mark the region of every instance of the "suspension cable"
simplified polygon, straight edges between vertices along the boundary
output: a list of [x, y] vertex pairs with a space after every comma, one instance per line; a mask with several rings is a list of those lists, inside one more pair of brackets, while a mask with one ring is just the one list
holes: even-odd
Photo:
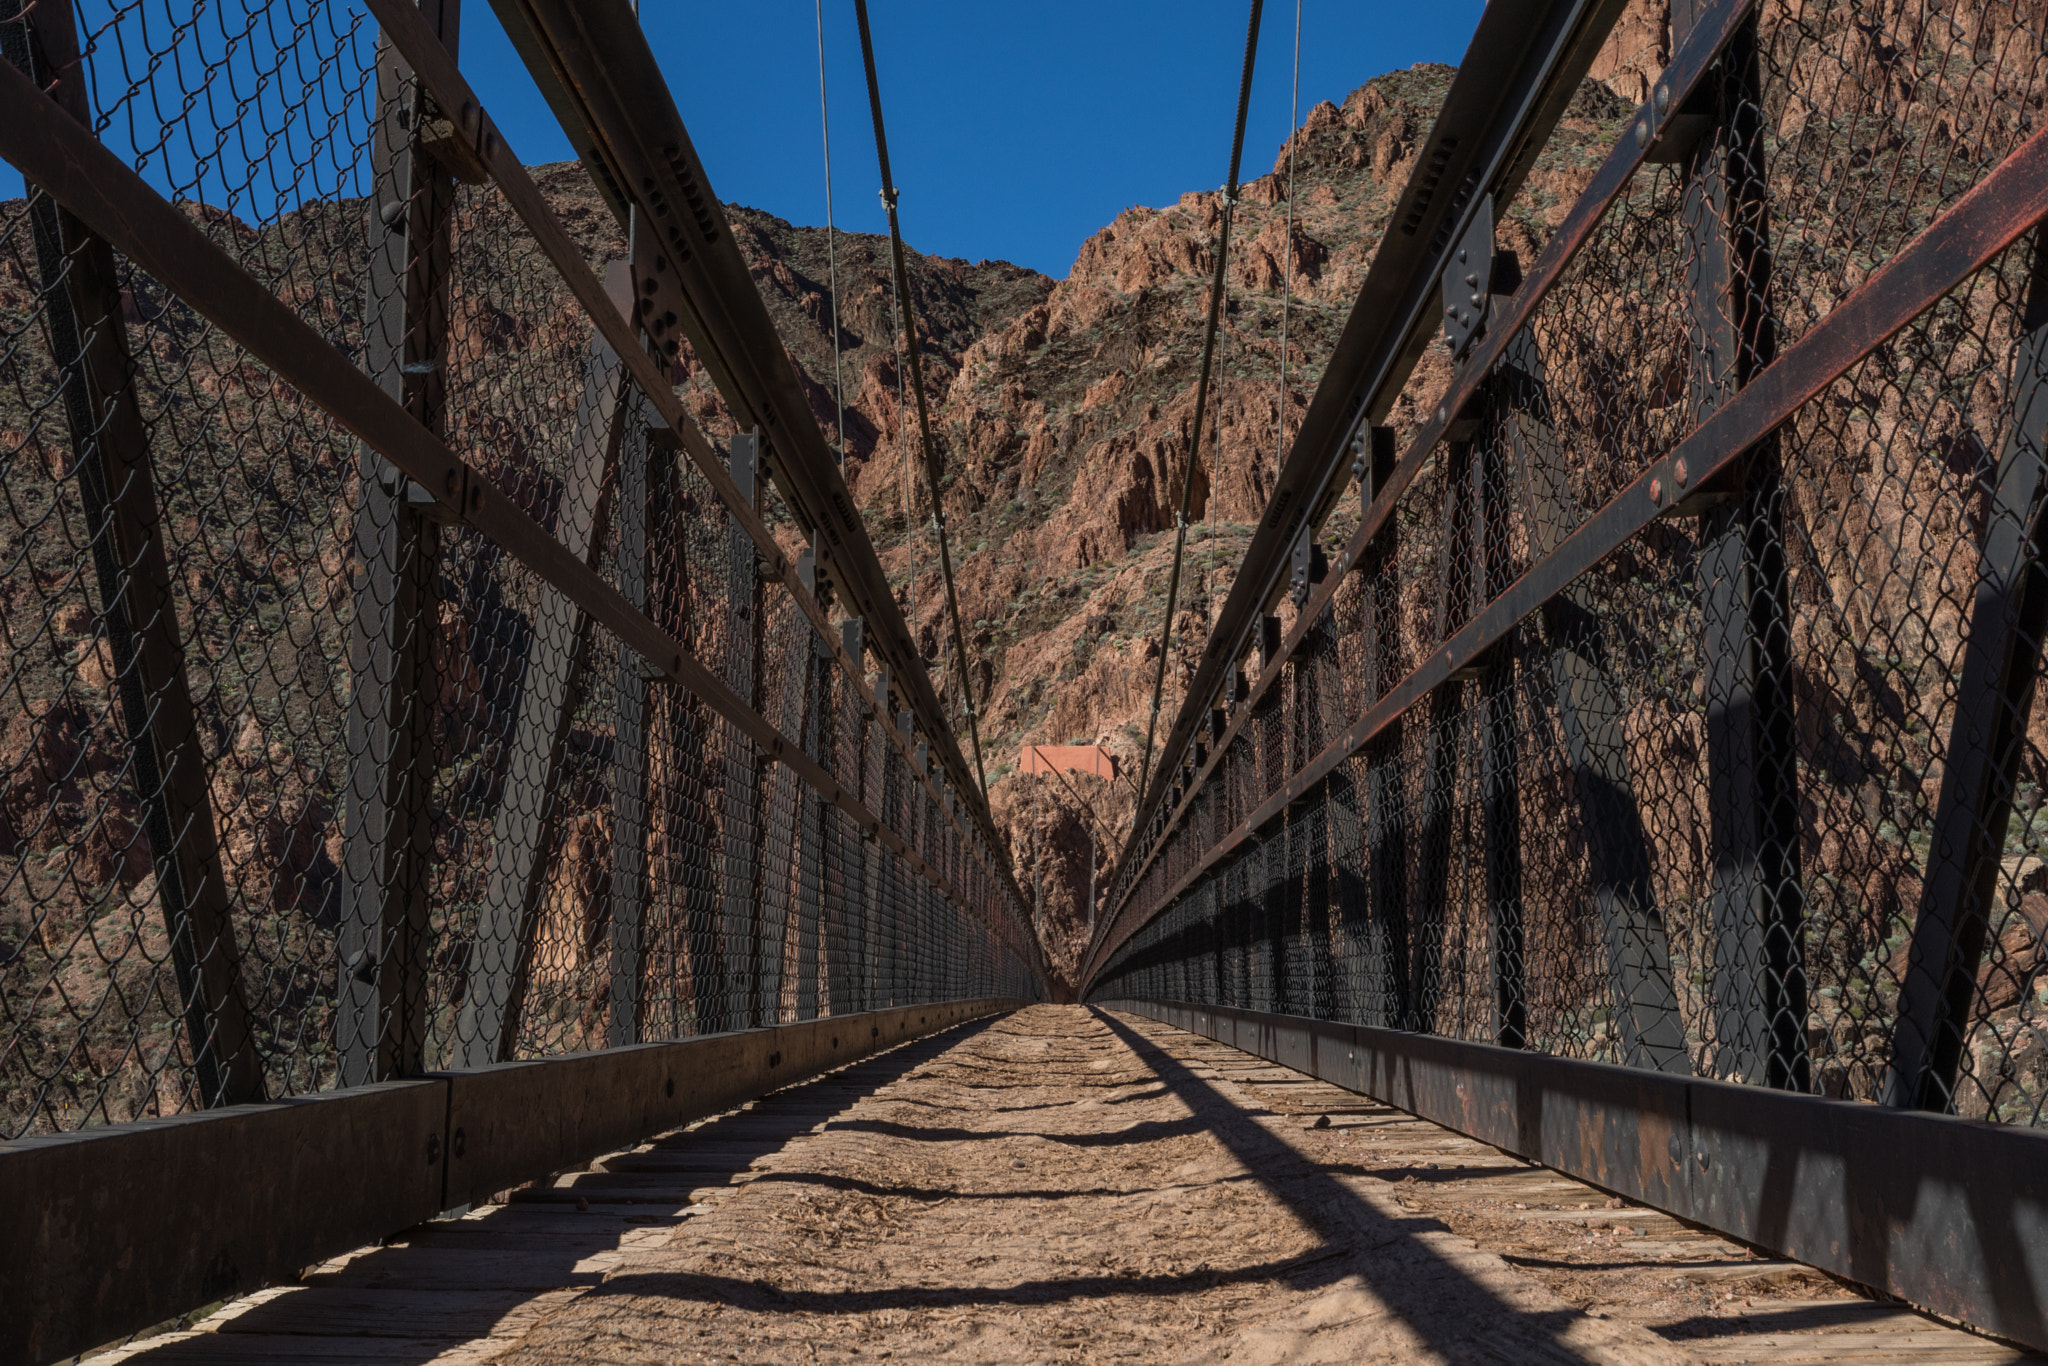
[[1295, 1], [1294, 45], [1287, 164], [1287, 207], [1283, 256], [1282, 301], [1276, 415], [1276, 460], [1284, 463], [1286, 453], [1285, 420], [1287, 364], [1288, 360], [1289, 306], [1291, 302], [1291, 264], [1295, 198], [1295, 170], [1299, 112], [1299, 64], [1300, 60], [1302, 0]]
[[844, 465], [846, 453], [840, 318], [836, 266], [836, 231], [831, 163], [824, 35], [822, 19], [822, 0], [813, 0], [816, 16], [822, 140], [827, 214], [828, 278], [832, 304], [831, 322], [834, 363], [834, 387], [836, 411], [835, 435], [840, 465]]
[[1251, 0], [1228, 175], [1223, 193], [1222, 216], [1198, 385], [1189, 457], [1175, 528], [1176, 539], [1169, 582], [1158, 667], [1151, 698], [1144, 755], [1138, 787], [1141, 804], [1147, 786], [1171, 643], [1193, 491], [1198, 471], [1202, 437], [1224, 290], [1230, 236], [1237, 199], [1241, 160], [1263, 0]]
[[978, 730], [978, 721], [939, 489], [939, 468], [932, 438], [927, 398], [922, 380], [915, 316], [910, 295], [897, 207], [898, 193], [891, 174], [866, 0], [855, 0], [882, 184], [881, 195], [889, 221], [895, 286], [901, 312], [901, 327], [918, 417], [926, 477], [933, 504], [933, 521], [952, 632], [955, 657], [975, 761], [977, 777], [986, 800], [987, 785]]

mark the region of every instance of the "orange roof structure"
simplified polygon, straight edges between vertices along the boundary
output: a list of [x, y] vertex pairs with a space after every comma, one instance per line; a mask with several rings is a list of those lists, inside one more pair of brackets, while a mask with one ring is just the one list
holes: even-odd
[[1029, 745], [1024, 747], [1019, 761], [1023, 773], [1050, 773], [1059, 770], [1087, 772], [1106, 780], [1113, 780], [1117, 775], [1117, 761], [1104, 748], [1094, 745]]

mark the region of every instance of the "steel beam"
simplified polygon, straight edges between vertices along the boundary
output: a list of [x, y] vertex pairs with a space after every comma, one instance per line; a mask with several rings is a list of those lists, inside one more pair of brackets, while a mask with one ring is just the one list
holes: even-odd
[[[551, 585], [543, 588], [519, 681], [519, 703], [499, 802], [493, 817], [487, 881], [457, 1020], [457, 1042], [464, 1065], [477, 1066], [509, 1059], [516, 1042], [525, 977], [558, 825], [555, 798], [589, 634], [588, 615], [567, 595]], [[610, 345], [595, 331], [586, 346], [583, 383], [557, 533], [564, 546], [588, 565], [602, 545], [626, 409], [624, 371]], [[624, 263], [614, 263], [606, 282], [616, 298], [630, 298], [630, 271]]]
[[[128, 738], [128, 774], [141, 809], [192, 1066], [197, 1103], [208, 1107], [263, 1099], [262, 1062], [241, 985], [231, 911], [162, 530], [147, 426], [138, 405], [115, 258], [107, 241], [48, 195], [34, 193], [27, 210], [40, 281], [39, 293], [88, 537], [101, 628], [112, 658], [115, 697]], [[0, 21], [0, 40], [10, 67], [55, 92], [64, 116], [86, 129], [92, 122], [70, 0], [43, 0]]]
[[[894, 671], [900, 689], [959, 792], [976, 788], [972, 771], [961, 755], [855, 505], [744, 259], [633, 8], [623, 0], [492, 0], [494, 8], [537, 84], [622, 224], [634, 208], [663, 228], [667, 269], [654, 278], [660, 314], [677, 314], [671, 345], [686, 338], [739, 424], [761, 432], [764, 475], [772, 478], [803, 530], [834, 564], [841, 597], [867, 624], [869, 648]], [[994, 847], [1001, 843], [984, 803], [974, 804], [974, 823]], [[1018, 906], [1025, 904], [1021, 891], [1007, 882]]]
[[[1792, 711], [1788, 581], [1777, 438], [1768, 436], [1720, 483], [1692, 495], [1701, 514], [1699, 555], [1706, 704], [1708, 812], [1716, 1019], [1709, 1063], [1712, 1074], [1805, 1091], [1809, 1087], [1796, 753]], [[1666, 148], [1687, 160], [1681, 218], [1687, 237], [1686, 285], [1692, 336], [1689, 388], [1696, 421], [1723, 405], [1776, 356], [1775, 324], [1769, 312], [1768, 202], [1755, 19], [1751, 18], [1725, 45], [1713, 73], [1673, 123], [1690, 118], [1700, 127], [1696, 149]], [[1695, 22], [1684, 4], [1672, 14], [1681, 33]]]
[[[1522, 824], [1516, 637], [1511, 635], [1494, 648], [1479, 672], [1480, 782], [1485, 867], [1484, 889], [1492, 951], [1495, 1042], [1507, 1047], [1522, 1047], [1526, 1040], [1527, 997], [1523, 921]], [[1515, 575], [1515, 481], [1508, 448], [1495, 439], [1482, 446], [1476, 466], [1482, 599], [1488, 600], [1504, 591]]]
[[[144, 270], [412, 480], [440, 506], [437, 515], [462, 522], [495, 542], [540, 579], [568, 594], [597, 623], [629, 642], [665, 677], [693, 693], [729, 725], [734, 737], [780, 759], [925, 878], [941, 876], [845, 788], [818, 767], [679, 643], [536, 522], [512, 497], [458, 459], [446, 445], [210, 240], [183, 212], [168, 203], [13, 67], [0, 62], [0, 158], [9, 161]], [[538, 200], [538, 192], [485, 119], [466, 134], [534, 233], [610, 342], [632, 346], [631, 331], [605, 298], [574, 244]], [[384, 23], [408, 30], [407, 56], [433, 62], [438, 89], [467, 90], [416, 9], [398, 0], [368, 0]], [[621, 359], [696, 462], [702, 440], [648, 356], [631, 349]], [[1034, 974], [1042, 974], [1042, 958], [1010, 916], [996, 916], [992, 926]], [[712, 465], [712, 483], [728, 506], [743, 505], [722, 466]], [[799, 609], [817, 610], [807, 596], [797, 596]]]
[[[418, 1074], [424, 1067], [429, 939], [428, 883], [433, 837], [429, 802], [434, 770], [435, 650], [439, 627], [440, 525], [434, 498], [367, 441], [359, 447], [354, 553], [357, 564], [349, 648], [348, 775], [344, 793], [342, 874], [335, 1028], [344, 1086]], [[386, 37], [377, 48], [377, 113], [372, 138], [364, 369], [424, 431], [438, 438], [443, 429], [454, 178], [415, 142], [427, 116], [427, 100], [410, 66]], [[457, 49], [460, 0], [427, 0], [419, 11], [451, 57]]]
[[2048, 1132], [2028, 1126], [1991, 1124], [1502, 1048], [1494, 1045], [1187, 1003], [1101, 999], [1097, 1008], [1128, 1010], [1288, 1066], [1749, 1244], [2029, 1345], [2048, 1346]]
[[[1290, 554], [1303, 532], [1321, 526], [1345, 485], [1352, 441], [1366, 425], [1384, 420], [1441, 321], [1437, 290], [1444, 262], [1474, 207], [1488, 195], [1505, 205], [1517, 191], [1624, 7], [1616, 0], [1516, 0], [1486, 7], [1435, 122], [1418, 149], [1416, 167], [1394, 206], [1386, 232], [1298, 430], [1166, 742], [1165, 753], [1181, 753], [1250, 643], [1259, 619], [1284, 588]], [[1141, 795], [1133, 829], [1142, 833], [1162, 806], [1164, 783]], [[1136, 880], [1126, 876], [1113, 884], [1119, 904]], [[1135, 863], [1136, 840], [1118, 860], [1119, 872]]]
[[1946, 743], [1925, 880], [1895, 1022], [1885, 1101], [1892, 1106], [1941, 1112], [1951, 1110], [1979, 995], [1978, 974], [1998, 903], [2014, 798], [2027, 745], [2028, 720], [2048, 634], [2048, 517], [2044, 517], [2044, 493], [2048, 493], [2048, 229], [2036, 229], [2011, 387], [2011, 422], [2001, 446], [1983, 539], [1954, 712]]
[[[1025, 1004], [1011, 999], [974, 997], [781, 1027], [438, 1073], [415, 1079], [0, 1143], [0, 1283], [7, 1287], [9, 1313], [0, 1316], [0, 1360], [43, 1366], [113, 1343], [219, 1299], [296, 1281], [304, 1268], [383, 1239], [458, 1205], [474, 1203], [889, 1048]], [[235, 1199], [221, 1199], [223, 1172], [236, 1174]]]
[[[1372, 481], [1359, 527], [1335, 564], [1335, 572], [1308, 604], [1309, 615], [1321, 608], [1389, 526], [1396, 506], [1449, 430], [1481, 392], [1507, 343], [1523, 330], [1640, 167], [1663, 150], [1663, 118], [1654, 99], [1637, 114], [1638, 133], [1620, 139], [1554, 233], [1510, 301], [1495, 301], [1486, 333], [1473, 346], [1435, 414], [1424, 414], [1407, 449], [1385, 478]], [[1711, 70], [1722, 45], [1738, 33], [1755, 0], [1714, 0], [1675, 51], [1658, 85], [1674, 109], [1682, 107]], [[1355, 309], [1295, 445], [1295, 451], [1328, 449], [1304, 465], [1336, 460], [1358, 440], [1349, 435], [1364, 418], [1322, 403], [1331, 376], [1350, 378], [1355, 368], [1343, 355], [1359, 313]], [[1120, 912], [1157, 854], [1157, 844], [1121, 856], [1113, 893], [1117, 903], [1083, 963], [1084, 976], [1096, 970], [1139, 925]], [[1252, 591], [1253, 583], [1278, 583], [1278, 556], [1292, 543], [1263, 522], [1253, 545], [1266, 547], [1257, 566], [1250, 550], [1220, 622], [1242, 621], [1256, 603], [1270, 600], [1272, 587]], [[1206, 653], [1188, 696], [1214, 697], [1231, 665], [1215, 672]], [[1269, 505], [1268, 522], [1283, 505], [1304, 506], [1288, 488], [1296, 456], [1291, 453]], [[1232, 660], [1242, 656], [1249, 626], [1227, 633], [1219, 626], [1210, 640]], [[1374, 385], [1386, 403], [1398, 395], [1407, 371], [1388, 372], [1393, 387]], [[1336, 483], [1325, 475], [1317, 506], [1326, 506]], [[1497, 205], [1511, 202], [1512, 186], [1490, 190]], [[1243, 723], [1239, 719], [1216, 740], [1219, 753]], [[1439, 273], [1433, 263], [1427, 277], [1431, 309]], [[1442, 183], [1427, 166], [1418, 168], [1417, 178]], [[1273, 681], [1270, 671], [1258, 680], [1253, 691], [1261, 692]], [[1285, 655], [1297, 647], [1300, 626], [1281, 651]], [[1479, 69], [1469, 60], [1460, 68], [1460, 80]], [[1142, 802], [1136, 829], [1146, 829], [1148, 820]], [[1288, 521], [1286, 537], [1298, 536], [1299, 521]], [[1161, 810], [1158, 818], [1178, 820], [1181, 813]], [[1525, 146], [1539, 147], [1545, 137], [1532, 135]], [[1197, 775], [1197, 787], [1214, 771], [1210, 769]]]

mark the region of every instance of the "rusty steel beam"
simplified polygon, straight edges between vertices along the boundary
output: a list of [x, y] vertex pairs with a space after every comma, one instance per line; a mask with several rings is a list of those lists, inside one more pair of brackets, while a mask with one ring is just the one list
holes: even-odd
[[[2048, 216], [2048, 130], [2037, 130], [1978, 184], [1969, 190], [1746, 386], [1546, 553], [1345, 732], [1226, 837], [1210, 847], [1161, 899], [1162, 907], [1239, 846], [1297, 796], [1387, 730], [1434, 688], [1482, 658], [1520, 622], [1566, 592], [1579, 577], [1660, 517], [1691, 488], [1712, 485], [1803, 405]], [[1364, 555], [1393, 509], [1377, 495], [1369, 515], [1338, 562], [1340, 567]], [[1139, 925], [1122, 918], [1111, 937], [1099, 936], [1083, 974], [1084, 985]], [[1434, 423], [1418, 436], [1401, 463], [1418, 469], [1444, 430]], [[1489, 370], [1510, 333], [1490, 334], [1479, 346]], [[1335, 575], [1304, 610], [1312, 617], [1336, 591]], [[1482, 380], [1476, 360], [1453, 386], [1454, 397], [1467, 379], [1473, 392]]]
[[2037, 230], [2011, 384], [2012, 422], [2001, 445], [1956, 693], [1957, 702], [1945, 749], [1926, 874], [1897, 1012], [1884, 1099], [1894, 1107], [1950, 1111], [1979, 993], [1978, 974], [1992, 931], [2030, 714], [2048, 629], [2048, 522], [2041, 499], [2048, 482], [2048, 230]]
[[[0, 63], [0, 155], [242, 346], [433, 497], [450, 521], [470, 525], [579, 605], [592, 619], [638, 651], [655, 672], [695, 694], [762, 753], [787, 765], [960, 905], [971, 904], [924, 858], [694, 657], [491, 481], [471, 468], [290, 309], [203, 235], [202, 231], [12, 66]], [[647, 361], [642, 393], [675, 401], [586, 267], [594, 321], [616, 323], [628, 369]], [[1042, 958], [1009, 917], [997, 917], [995, 931], [1042, 978]], [[688, 419], [676, 408], [678, 433]]]
[[1093, 1004], [1156, 1019], [1303, 1072], [1739, 1240], [2037, 1348], [2048, 1342], [2048, 1132], [1579, 1060], [1483, 1043], [1178, 1002], [1105, 1000]]
[[[132, 783], [141, 809], [200, 1104], [208, 1107], [263, 1099], [262, 1064], [241, 984], [226, 880], [164, 542], [148, 428], [137, 401], [116, 263], [107, 240], [49, 197], [36, 196], [27, 208], [63, 413], [74, 456], [76, 488], [85, 513], [99, 614], [113, 665], [115, 699], [128, 735]], [[84, 129], [92, 125], [70, 0], [44, 0], [0, 21], [6, 66], [49, 86], [64, 115]]]
[[[1351, 444], [1358, 431], [1384, 419], [1439, 324], [1438, 283], [1442, 261], [1481, 202], [1489, 195], [1503, 203], [1517, 190], [1623, 8], [1608, 0], [1500, 0], [1484, 12], [1441, 110], [1418, 150], [1417, 166], [1392, 209], [1387, 229], [1290, 449], [1162, 752], [1177, 757], [1191, 743], [1202, 716], [1254, 641], [1259, 619], [1284, 589], [1290, 554], [1302, 536], [1323, 523], [1346, 484]], [[1140, 857], [1138, 836], [1163, 810], [1167, 784], [1141, 794], [1131, 840], [1116, 862], [1120, 871]]]
[[[631, 210], [653, 218], [668, 245], [666, 269], [642, 281], [654, 315], [676, 315], [664, 344], [688, 340], [740, 427], [761, 430], [767, 470], [806, 533], [829, 558], [849, 609], [867, 622], [867, 647], [891, 668], [921, 729], [932, 739], [943, 767], [961, 792], [975, 787], [858, 512], [760, 295], [632, 7], [623, 0], [492, 0], [504, 28], [620, 221]], [[984, 801], [974, 807], [975, 826], [989, 842], [999, 838]], [[990, 868], [1022, 906], [1022, 894], [1002, 869]], [[378, 0], [370, 6], [380, 16], [391, 0]]]
[[[1402, 458], [1367, 484], [1368, 501], [1360, 526], [1278, 651], [1278, 659], [1290, 658], [1315, 615], [1388, 528], [1395, 506], [1453, 424], [1476, 398], [1511, 337], [1527, 324], [1641, 166], [1665, 153], [1659, 134], [1711, 72], [1723, 47], [1740, 32], [1756, 0], [1717, 0], [1678, 46], [1655, 91], [1557, 228], [1511, 298], [1496, 301], [1486, 331], [1467, 354], [1436, 414], [1425, 416]], [[1206, 782], [1244, 723], [1245, 710], [1238, 711], [1223, 734], [1213, 738], [1211, 758], [1189, 786], [1189, 795], [1164, 817], [1158, 840], [1141, 849], [1135, 839], [1120, 858], [1111, 893], [1117, 899], [1085, 963], [1084, 978], [1105, 960], [1107, 936], [1128, 937], [1119, 913], [1187, 808], [1193, 789]], [[1346, 351], [1358, 315], [1355, 309], [1293, 449], [1304, 450], [1317, 442], [1334, 453], [1363, 438], [1378, 398], [1357, 400], [1354, 414], [1341, 426], [1316, 423], [1332, 376], [1340, 379], [1364, 361]], [[1207, 652], [1187, 695], [1205, 710], [1245, 647], [1242, 631], [1218, 630]], [[1270, 598], [1271, 589], [1251, 587], [1260, 578], [1247, 558], [1220, 621], [1228, 623]], [[1271, 522], [1287, 492], [1295, 456], [1291, 452], [1266, 515]], [[1409, 372], [1405, 368], [1385, 370], [1384, 402], [1390, 404]], [[1277, 679], [1277, 669], [1265, 668], [1254, 682], [1249, 699], [1254, 702]], [[1174, 753], [1189, 740], [1178, 720], [1163, 752]], [[1300, 521], [1288, 521], [1288, 546], [1307, 519], [1305, 508]], [[1150, 808], [1141, 801], [1135, 830], [1145, 830]], [[1436, 271], [1429, 268], [1426, 292], [1433, 308]], [[1276, 539], [1263, 522], [1254, 543]], [[1316, 494], [1318, 508], [1327, 508], [1327, 494]], [[1404, 270], [1423, 271], [1426, 265], [1413, 261]], [[1335, 454], [1318, 454], [1315, 459], [1335, 461]], [[1277, 581], [1278, 567], [1262, 574]], [[1505, 205], [1506, 189], [1495, 196]]]
[[[742, 496], [718, 455], [660, 374], [660, 361], [636, 343], [636, 329], [609, 301], [581, 252], [448, 55], [432, 39], [417, 10], [404, 0], [366, 0], [369, 9], [444, 111], [452, 111], [454, 132], [486, 171], [593, 322], [624, 359], [633, 378], [756, 550], [765, 573], [781, 583], [858, 691], [867, 690], [861, 662], [849, 657], [824, 609], [802, 583], [794, 558], [785, 553], [753, 506], [754, 499]], [[1011, 898], [1010, 942], [1041, 976], [1044, 960], [1021, 912], [1024, 901], [1007, 868], [997, 866], [990, 832], [979, 831], [975, 857]], [[920, 713], [920, 721], [945, 729], [935, 698], [930, 713]], [[849, 500], [839, 514], [857, 527], [860, 521]], [[948, 732], [941, 738], [942, 750], [958, 757]], [[731, 236], [714, 204], [712, 218]], [[898, 678], [908, 697], [917, 685]], [[635, 26], [631, 41], [644, 47]], [[883, 699], [862, 699], [879, 708]], [[954, 815], [964, 831], [969, 823]]]

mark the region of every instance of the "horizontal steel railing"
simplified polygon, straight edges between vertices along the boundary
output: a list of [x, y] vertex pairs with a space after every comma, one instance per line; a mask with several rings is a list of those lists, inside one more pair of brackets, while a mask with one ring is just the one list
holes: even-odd
[[[678, 396], [664, 318], [632, 305], [661, 254], [647, 232], [577, 224], [575, 182], [536, 183], [459, 74], [457, 0], [353, 8], [320, 0], [266, 7], [254, 29], [211, 9], [172, 24], [146, 5], [78, 21], [62, 0], [0, 10], [0, 153], [25, 177], [27, 196], [0, 207], [0, 587], [0, 680], [13, 704], [0, 750], [0, 1160], [36, 1310], [19, 1327], [21, 1351], [68, 1355], [518, 1182], [905, 1032], [1046, 992], [1043, 956], [979, 794], [930, 762], [952, 744], [920, 670], [833, 599], [861, 557], [802, 508], [811, 548], [777, 540], [789, 499], [761, 480], [764, 412], [724, 413], [738, 435], [716, 447]], [[294, 1177], [240, 1213], [156, 1164], [168, 1142], [187, 1172], [260, 1155], [277, 1172], [336, 1157], [380, 1195], [339, 1211]], [[487, 1092], [522, 1124], [462, 1122], [449, 1105]], [[689, 1066], [650, 1100], [643, 1071]]]
[[1157, 1001], [1105, 1000], [1099, 1006], [1143, 1015], [1310, 1074], [1675, 1216], [2007, 1337], [2038, 1346], [2048, 1337], [2039, 1221], [2048, 1199], [2040, 1174], [2048, 1137], [2037, 1130], [1900, 1111], [1548, 1056], [1486, 1044], [1221, 1007]]
[[[307, 1267], [505, 1192], [896, 1046], [1005, 1010], [1017, 1001], [967, 1000], [448, 1072], [262, 1103], [0, 1144], [0, 1184], [14, 1213], [1, 1259], [13, 1306], [0, 1332], [0, 1351], [9, 1361], [46, 1362], [69, 1358], [216, 1301], [295, 1279]], [[223, 1171], [235, 1172], [232, 1199], [219, 1186]]]
[[[1988, 4], [1909, 14], [1849, 0], [1799, 10], [1722, 0], [1673, 6], [1671, 54], [1634, 108], [1589, 84], [1569, 121], [1529, 126], [1535, 169], [1411, 271], [1418, 296], [1434, 287], [1449, 366], [1376, 380], [1355, 455], [1361, 502], [1336, 514], [1325, 574], [1317, 516], [1292, 523], [1294, 579], [1280, 594], [1277, 545], [1239, 571], [1247, 622], [1216, 633], [1084, 964], [1084, 995], [1183, 1022], [1285, 1060], [1700, 1221], [2010, 1336], [2041, 1343], [2040, 1287], [2009, 1270], [2034, 1256], [2023, 1167], [2043, 1121], [2048, 739], [2037, 697], [2048, 619], [2048, 51], [2032, 9]], [[1318, 403], [1359, 391], [1351, 370]]]

